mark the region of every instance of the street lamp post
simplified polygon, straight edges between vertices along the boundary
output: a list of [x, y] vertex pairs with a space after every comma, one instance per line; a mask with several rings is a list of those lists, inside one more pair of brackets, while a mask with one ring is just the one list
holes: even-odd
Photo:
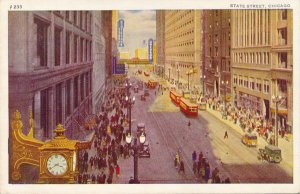
[[[137, 143], [137, 139], [135, 136], [134, 141], [134, 143], [132, 147], [131, 145], [132, 137], [131, 133], [126, 136], [126, 141], [129, 146], [134, 152], [133, 157], [134, 155], [134, 178], [132, 182], [130, 182], [128, 183], [138, 184], [141, 182], [138, 179], [138, 163], [139, 151], [140, 147]], [[139, 138], [140, 143], [143, 145], [146, 139], [145, 135], [143, 134], [141, 134]]]
[[179, 90], [179, 74], [180, 70], [178, 69], [177, 68], [178, 77], [177, 84]]
[[228, 80], [224, 81], [222, 79], [222, 83], [221, 81], [222, 85], [226, 86], [225, 87], [225, 91], [224, 102], [225, 105], [224, 110], [224, 116], [226, 117], [227, 116], [226, 105], [226, 99], [227, 85], [229, 84]]
[[204, 81], [206, 77], [204, 74], [202, 77], [201, 75], [202, 83], [202, 93], [204, 97]]
[[169, 83], [170, 81], [170, 70], [172, 69], [168, 68], [169, 72]]
[[278, 118], [278, 103], [280, 103], [283, 98], [280, 96], [274, 96], [273, 94], [272, 99], [276, 106], [275, 109], [275, 146], [279, 147], [278, 146], [278, 123], [277, 118], [278, 120], [277, 116]]
[[127, 103], [128, 109], [126, 110], [129, 110], [128, 118], [129, 124], [129, 131], [131, 135], [131, 113], [132, 105], [133, 105], [135, 101], [135, 97], [134, 95], [132, 99], [127, 96], [126, 95], [126, 99], [125, 97]]

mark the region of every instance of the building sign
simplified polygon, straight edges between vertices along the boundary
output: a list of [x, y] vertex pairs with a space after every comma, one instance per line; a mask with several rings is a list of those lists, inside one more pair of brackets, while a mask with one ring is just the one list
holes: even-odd
[[114, 56], [112, 59], [112, 74], [115, 74], [115, 72], [117, 61], [117, 57]]
[[115, 73], [113, 74], [125, 74], [125, 64], [117, 64], [115, 67]]
[[148, 42], [148, 57], [149, 63], [152, 63], [153, 61], [153, 39], [149, 39]]
[[123, 38], [124, 21], [125, 20], [121, 19], [118, 21], [118, 46], [120, 47], [124, 47]]

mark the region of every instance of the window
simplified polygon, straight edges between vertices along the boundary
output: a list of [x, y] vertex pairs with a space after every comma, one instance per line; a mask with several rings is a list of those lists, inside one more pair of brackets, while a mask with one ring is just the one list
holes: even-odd
[[71, 33], [67, 31], [66, 32], [66, 51], [65, 49], [66, 55], [66, 64], [69, 64], [70, 62], [70, 39]]
[[42, 66], [47, 66], [47, 60], [48, 46], [47, 42], [48, 38], [48, 28], [49, 24], [40, 20], [36, 18], [34, 20], [35, 25], [36, 23], [37, 31], [37, 40], [36, 44], [37, 50], [37, 56], [39, 60], [37, 65]]
[[66, 20], [70, 20], [70, 11], [66, 11], [65, 14]]
[[255, 82], [253, 77], [251, 77], [250, 80], [250, 89], [254, 90], [255, 88]]
[[60, 123], [61, 125], [62, 121], [62, 84], [60, 83], [61, 84], [57, 84], [56, 87], [56, 125]]
[[74, 108], [77, 108], [78, 106], [78, 84], [79, 76], [76, 76], [74, 80], [74, 92], [73, 97], [74, 95]]
[[248, 77], [245, 76], [244, 79], [244, 87], [247, 88], [249, 87], [248, 82]]
[[74, 38], [74, 42], [73, 57], [73, 61], [75, 64], [78, 60], [77, 55], [77, 46], [78, 36], [75, 35]]
[[278, 88], [281, 93], [287, 93], [287, 85], [286, 80], [283, 80], [279, 79], [278, 81], [277, 79]]
[[278, 30], [278, 41], [279, 45], [286, 45], [287, 43], [287, 28], [281, 28], [279, 29]]
[[55, 28], [55, 37], [54, 39], [55, 43], [54, 41], [55, 47], [55, 66], [59, 66], [60, 65], [61, 53], [61, 29], [56, 27]]
[[242, 86], [243, 84], [243, 79], [241, 75], [239, 75], [239, 86]]
[[218, 47], [215, 47], [215, 56], [218, 56]]
[[256, 79], [256, 90], [260, 92], [262, 91], [262, 88], [261, 79]]
[[79, 27], [82, 28], [82, 19], [83, 21], [82, 15], [82, 11], [80, 11], [79, 14]]
[[268, 80], [264, 80], [264, 93], [268, 94], [270, 89], [269, 82]]
[[43, 136], [46, 138], [50, 137], [49, 136], [49, 120], [50, 120], [49, 116], [50, 111], [49, 102], [49, 90], [51, 89], [46, 89], [41, 91], [40, 103], [41, 105], [40, 122], [41, 129], [43, 132]]
[[65, 103], [65, 112], [67, 118], [71, 113], [71, 80], [67, 80], [66, 85], [65, 98], [66, 102]]
[[281, 19], [282, 20], [287, 20], [287, 10], [285, 9], [286, 10], [281, 10], [281, 15], [280, 13]]
[[77, 25], [77, 11], [72, 12], [74, 13], [73, 18], [74, 24]]
[[86, 79], [85, 83], [86, 87], [85, 85], [86, 89], [85, 87], [86, 95], [87, 97], [89, 93], [89, 76], [88, 71], [85, 75], [85, 81]]
[[234, 75], [234, 80], [233, 81], [234, 85], [237, 85], [238, 80], [237, 79], [237, 75]]
[[82, 102], [84, 99], [84, 92], [85, 94], [84, 87], [84, 75], [83, 73], [80, 77], [80, 92], [81, 96], [80, 94], [81, 98], [80, 101]]
[[83, 47], [84, 39], [82, 38], [80, 38], [80, 42], [79, 55], [79, 61], [82, 62], [83, 62], [83, 53], [84, 55]]
[[88, 40], [86, 40], [85, 49], [85, 61], [88, 61], [88, 48], [89, 48], [88, 44]]
[[285, 52], [281, 52], [279, 53], [278, 54], [278, 67], [281, 68], [287, 68], [287, 53]]

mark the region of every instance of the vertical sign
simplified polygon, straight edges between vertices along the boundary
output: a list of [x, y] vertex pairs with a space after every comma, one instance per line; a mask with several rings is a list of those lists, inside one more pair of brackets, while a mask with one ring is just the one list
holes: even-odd
[[114, 55], [113, 57], [112, 60], [112, 74], [115, 74], [116, 64], [117, 63], [117, 59]]
[[152, 63], [153, 61], [153, 39], [149, 39], [148, 42], [148, 57], [149, 63]]
[[124, 21], [125, 20], [121, 19], [118, 21], [118, 46], [120, 47], [124, 47], [123, 38]]

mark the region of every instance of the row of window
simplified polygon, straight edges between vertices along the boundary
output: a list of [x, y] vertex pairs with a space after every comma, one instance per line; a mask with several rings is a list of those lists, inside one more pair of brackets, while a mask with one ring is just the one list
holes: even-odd
[[233, 78], [233, 84], [242, 87], [256, 91], [261, 92], [263, 90], [264, 93], [267, 94], [270, 92], [270, 85], [269, 80], [263, 80], [263, 88], [262, 87], [262, 79], [258, 78], [251, 77], [249, 78], [246, 76], [238, 75], [240, 76], [234, 75]]
[[[176, 22], [184, 18], [193, 12], [191, 11], [193, 10], [185, 11], [180, 10], [178, 11], [167, 12], [166, 17], [167, 18], [166, 21], [166, 27], [168, 27], [172, 25]], [[174, 17], [176, 13], [177, 15], [180, 12], [184, 13], [182, 14], [178, 17]], [[172, 20], [168, 20], [168, 18], [172, 18]]]
[[68, 22], [72, 23], [77, 26], [83, 30], [85, 30], [90, 33], [91, 33], [92, 23], [92, 15], [90, 12], [86, 11], [56, 11], [55, 13], [61, 14], [60, 15], [61, 17], [65, 17], [65, 18]]
[[240, 52], [238, 53], [233, 53], [233, 61], [239, 63], [244, 63], [261, 64], [270, 64], [270, 53], [268, 52]]
[[[54, 32], [54, 46], [55, 50], [54, 57], [55, 67], [65, 63], [67, 64], [74, 63], [92, 61], [92, 41], [79, 36], [80, 35], [73, 34], [69, 31], [64, 32], [66, 33], [65, 40], [63, 38], [63, 29], [56, 26]], [[38, 63], [39, 66], [48, 66], [47, 62], [48, 60], [48, 37], [49, 23], [36, 18], [35, 17], [34, 22], [36, 24], [37, 34], [37, 40], [36, 44], [37, 48], [37, 56], [39, 60]], [[62, 45], [65, 44], [65, 59], [62, 60]], [[73, 49], [73, 56], [71, 60], [71, 52]], [[73, 41], [71, 40], [73, 36]]]

